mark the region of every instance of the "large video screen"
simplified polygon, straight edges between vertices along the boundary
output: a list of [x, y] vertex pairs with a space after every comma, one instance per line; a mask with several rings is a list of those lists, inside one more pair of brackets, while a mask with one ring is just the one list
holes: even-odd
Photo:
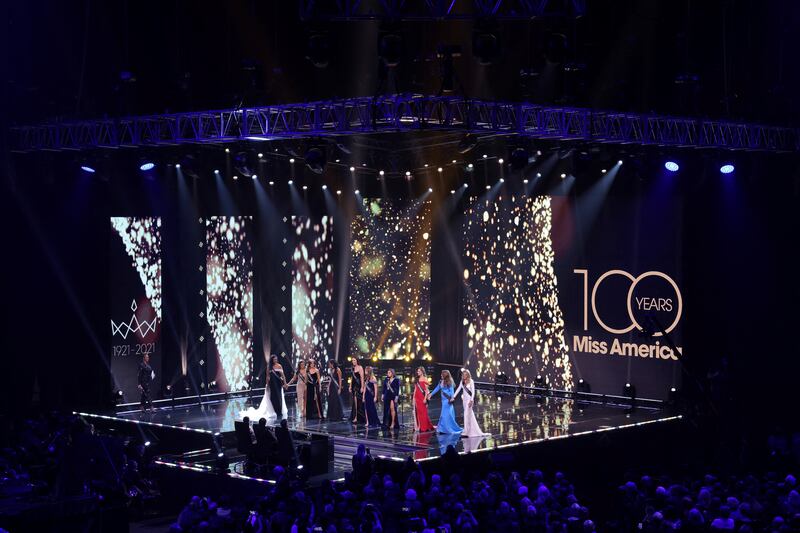
[[211, 386], [220, 391], [235, 391], [249, 388], [249, 380], [252, 369], [253, 347], [253, 283], [252, 216], [214, 216], [206, 219], [206, 314], [212, 338], [208, 347], [208, 374]]
[[139, 400], [137, 385], [138, 368], [145, 354], [150, 355], [150, 366], [156, 370], [155, 380], [151, 385], [151, 393], [155, 398], [160, 388], [160, 346], [162, 283], [161, 219], [157, 217], [111, 217], [110, 221], [112, 229], [109, 253], [111, 298], [111, 370], [116, 390], [122, 391], [124, 402], [135, 402]]
[[353, 218], [351, 229], [350, 300], [350, 336], [351, 354], [369, 358], [388, 359], [420, 358], [429, 354], [430, 344], [429, 333], [431, 261], [431, 210], [429, 201], [420, 201], [404, 206], [398, 205], [384, 199], [365, 199], [361, 201], [359, 212]]
[[332, 260], [333, 246], [333, 217], [324, 216], [317, 220], [306, 217], [292, 216], [291, 221], [291, 228], [294, 238], [294, 245], [291, 258], [292, 272], [291, 300], [292, 304], [292, 358], [295, 369], [298, 361], [313, 358], [323, 366], [334, 353], [334, 335], [333, 324], [334, 320], [333, 287], [334, 282]]
[[467, 351], [464, 362], [476, 373], [477, 380], [492, 381], [498, 373], [505, 373], [513, 383], [531, 386], [538, 374], [546, 379], [548, 386], [560, 389], [573, 389], [573, 370], [565, 334], [565, 322], [559, 303], [559, 295], [552, 238], [552, 210], [550, 197], [512, 196], [474, 203], [467, 209], [464, 224], [464, 263], [463, 276], [466, 289], [463, 324], [466, 332]]

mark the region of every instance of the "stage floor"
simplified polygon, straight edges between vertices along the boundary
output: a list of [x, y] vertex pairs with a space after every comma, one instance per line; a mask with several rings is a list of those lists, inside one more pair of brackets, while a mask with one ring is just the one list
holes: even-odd
[[[475, 438], [462, 438], [457, 434], [418, 433], [414, 432], [411, 405], [400, 405], [401, 428], [393, 431], [353, 424], [346, 420], [305, 420], [298, 417], [294, 396], [286, 395], [290, 427], [295, 430], [315, 434], [324, 434], [333, 438], [337, 467], [345, 468], [356, 446], [362, 442], [371, 448], [372, 455], [394, 458], [404, 458], [412, 454], [418, 461], [439, 457], [451, 443], [458, 452], [474, 452], [577, 436], [653, 423], [679, 419], [680, 415], [666, 409], [652, 407], [639, 407], [632, 409], [628, 406], [609, 403], [579, 401], [560, 397], [509, 393], [497, 393], [492, 390], [482, 390], [477, 395], [476, 416], [481, 427], [490, 436]], [[116, 413], [115, 418], [174, 427], [225, 433], [234, 431], [234, 421], [238, 419], [239, 413], [251, 405], [247, 397], [237, 397], [219, 401], [172, 408], [164, 406], [153, 413], [134, 411]], [[437, 397], [428, 405], [431, 419], [435, 424], [440, 414], [440, 401]], [[461, 400], [455, 402], [457, 422], [463, 424]], [[260, 394], [252, 400], [256, 404], [262, 399]]]

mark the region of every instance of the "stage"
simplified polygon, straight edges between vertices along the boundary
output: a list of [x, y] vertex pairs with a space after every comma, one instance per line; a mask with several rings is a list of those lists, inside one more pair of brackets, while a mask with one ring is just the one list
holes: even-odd
[[[459, 454], [471, 454], [525, 447], [562, 439], [575, 440], [602, 432], [619, 431], [650, 424], [675, 422], [682, 416], [660, 402], [633, 407], [622, 399], [601, 397], [577, 398], [545, 392], [521, 393], [510, 390], [498, 390], [485, 384], [477, 396], [476, 415], [486, 437], [462, 438], [458, 434], [420, 433], [414, 431], [411, 407], [408, 403], [400, 405], [401, 428], [393, 431], [353, 424], [346, 420], [306, 420], [298, 418], [294, 394], [287, 394], [288, 420], [297, 443], [326, 440], [329, 448], [326, 464], [317, 466], [309, 473], [313, 476], [335, 479], [342, 477], [350, 467], [352, 456], [359, 444], [364, 444], [377, 459], [400, 462], [409, 456], [420, 462], [438, 459], [451, 444]], [[183, 405], [162, 405], [150, 414], [132, 410], [111, 413], [82, 413], [90, 422], [123, 431], [156, 442], [154, 452], [161, 453], [158, 464], [211, 469], [215, 458], [213, 442], [216, 437], [223, 445], [225, 455], [235, 476], [244, 473], [241, 463], [244, 457], [236, 451], [234, 424], [240, 412], [261, 399], [261, 391], [252, 396], [220, 397]], [[428, 407], [432, 421], [439, 420], [440, 401], [435, 398]], [[456, 401], [456, 418], [460, 425], [463, 421], [461, 402]], [[276, 420], [270, 420], [268, 425], [276, 425]]]

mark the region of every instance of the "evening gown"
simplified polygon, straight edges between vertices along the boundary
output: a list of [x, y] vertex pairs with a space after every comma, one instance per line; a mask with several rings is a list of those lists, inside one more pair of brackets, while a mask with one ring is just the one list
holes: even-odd
[[[248, 417], [253, 423], [257, 423], [262, 417], [268, 420], [277, 418], [276, 410], [273, 407], [272, 392], [275, 387], [273, 384], [273, 372], [270, 372], [269, 386], [265, 388], [263, 396], [258, 408], [249, 408], [239, 413], [239, 418]], [[278, 379], [283, 418], [287, 416], [287, 411], [283, 395], [282, 382], [278, 375]]]
[[322, 412], [321, 407], [319, 377], [319, 373], [307, 373], [306, 395], [307, 399], [306, 410], [306, 419], [319, 419]]
[[367, 422], [367, 426], [380, 426], [381, 424], [378, 415], [374, 398], [375, 392], [375, 388], [377, 387], [377, 383], [373, 381], [368, 381], [366, 385], [366, 389], [364, 403]]
[[422, 379], [415, 385], [414, 396], [414, 403], [415, 429], [421, 432], [431, 431], [435, 429], [430, 420], [426, 403], [425, 402], [425, 395], [427, 391], [427, 381]]
[[454, 397], [454, 390], [452, 385], [442, 386], [441, 381], [431, 393], [432, 396], [441, 391], [441, 413], [437, 428], [437, 433], [460, 433], [463, 429], [456, 423], [455, 416], [455, 411], [453, 406], [449, 400]]
[[269, 385], [269, 395], [273, 410], [277, 419], [280, 420], [287, 417], [288, 411], [285, 401], [283, 389], [284, 378], [282, 372], [274, 369], [270, 370]]
[[470, 381], [466, 386], [462, 381], [455, 393], [457, 396], [461, 391], [463, 405], [464, 419], [464, 429], [462, 433], [462, 437], [481, 437], [489, 435], [481, 430], [479, 426], [473, 410], [475, 399], [475, 391], [474, 382]]
[[363, 402], [361, 389], [362, 383], [361, 376], [354, 370], [350, 388], [352, 396], [352, 408], [350, 416], [350, 421], [356, 420], [356, 423], [365, 423], [365, 411]]
[[383, 427], [390, 427], [391, 423], [391, 402], [394, 402], [395, 414], [395, 421], [394, 428], [400, 428], [399, 420], [398, 405], [397, 405], [400, 389], [400, 382], [399, 378], [395, 377], [390, 381], [388, 377], [384, 379], [383, 386]]
[[306, 401], [307, 379], [307, 373], [299, 372], [298, 371], [296, 385], [296, 393], [297, 405], [300, 417], [306, 418]]
[[334, 421], [339, 421], [344, 418], [344, 410], [337, 373], [334, 372], [331, 378], [328, 389], [328, 402], [327, 419]]

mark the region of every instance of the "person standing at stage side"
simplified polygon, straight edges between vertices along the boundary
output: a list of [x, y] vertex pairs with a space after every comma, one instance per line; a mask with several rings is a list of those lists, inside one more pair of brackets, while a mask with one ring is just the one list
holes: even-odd
[[327, 364], [330, 377], [327, 387], [328, 402], [327, 419], [333, 421], [341, 421], [344, 417], [344, 409], [341, 395], [342, 387], [342, 373], [337, 362], [331, 359]]
[[437, 428], [437, 433], [459, 433], [463, 431], [456, 422], [455, 417], [455, 411], [451, 401], [454, 397], [454, 387], [453, 380], [448, 370], [442, 370], [440, 381], [436, 388], [427, 395], [428, 399], [441, 391], [441, 411], [440, 418]]
[[399, 424], [397, 404], [400, 393], [400, 379], [396, 377], [394, 369], [389, 369], [386, 377], [383, 382], [382, 396], [383, 408], [383, 427], [392, 429], [399, 428]]
[[278, 420], [286, 418], [288, 414], [284, 396], [284, 388], [288, 387], [286, 382], [282, 365], [279, 363], [277, 355], [271, 355], [270, 360], [269, 391], [271, 404]]
[[365, 388], [364, 369], [359, 363], [357, 357], [352, 357], [351, 361], [353, 365], [353, 374], [350, 385], [350, 389], [352, 397], [352, 409], [350, 417], [351, 422], [355, 424], [365, 422], [365, 413], [363, 400]]
[[303, 360], [298, 362], [298, 370], [287, 385], [291, 385], [292, 383], [296, 383], [296, 403], [299, 415], [302, 419], [306, 417], [306, 392], [308, 375], [307, 377], [307, 362]]
[[380, 422], [377, 411], [376, 404], [378, 400], [378, 396], [377, 392], [378, 384], [373, 372], [372, 367], [367, 366], [365, 373], [365, 385], [362, 398], [364, 403], [365, 409], [366, 422], [367, 426], [380, 426]]
[[427, 406], [428, 382], [424, 367], [419, 366], [416, 371], [416, 375], [417, 379], [414, 390], [413, 404], [414, 412], [414, 427], [415, 431], [424, 432], [431, 431], [437, 428], [430, 422]]
[[462, 437], [481, 437], [489, 435], [481, 430], [474, 414], [475, 386], [471, 378], [471, 374], [469, 370], [463, 368], [461, 382], [458, 388], [455, 392], [451, 403], [454, 402], [459, 393], [462, 393], [462, 397], [464, 417], [464, 429], [462, 433]]
[[142, 413], [148, 408], [152, 413], [153, 407], [151, 392], [151, 385], [154, 378], [154, 373], [149, 364], [150, 355], [145, 353], [139, 367], [137, 379], [138, 383], [138, 388], [141, 393], [140, 400]]
[[310, 359], [308, 363], [307, 373], [308, 379], [306, 390], [307, 399], [306, 412], [307, 419], [322, 419], [321, 396], [321, 376], [314, 360]]

